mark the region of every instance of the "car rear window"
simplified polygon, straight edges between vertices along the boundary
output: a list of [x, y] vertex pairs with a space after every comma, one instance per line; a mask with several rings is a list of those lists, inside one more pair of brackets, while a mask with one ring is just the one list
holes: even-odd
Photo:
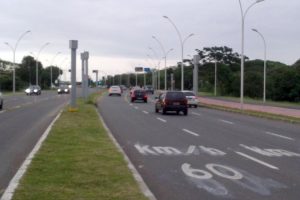
[[166, 98], [169, 99], [184, 99], [185, 97], [183, 93], [184, 92], [169, 92], [166, 94]]
[[115, 89], [120, 89], [120, 87], [118, 86], [113, 86], [110, 88]]
[[136, 95], [141, 95], [145, 94], [145, 91], [141, 90], [135, 90], [134, 93]]
[[194, 96], [196, 95], [192, 92], [184, 92], [184, 95], [187, 96]]

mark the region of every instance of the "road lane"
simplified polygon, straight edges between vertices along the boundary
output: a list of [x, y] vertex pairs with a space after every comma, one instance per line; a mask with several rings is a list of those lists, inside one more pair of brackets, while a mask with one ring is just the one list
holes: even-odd
[[[239, 115], [230, 112], [230, 119], [223, 116], [227, 114], [216, 110], [211, 113], [209, 109], [189, 109], [190, 113], [188, 116], [167, 115], [155, 114], [153, 103], [133, 103], [132, 106], [122, 98], [114, 98], [104, 97], [99, 104], [99, 110], [114, 135], [145, 180], [154, 194], [160, 199], [209, 199], [298, 199], [300, 194], [296, 187], [300, 182], [299, 168], [300, 164], [299, 151], [299, 136], [294, 135], [294, 130], [300, 126], [283, 123], [289, 135], [295, 136], [295, 142], [264, 134], [261, 119], [252, 117], [245, 119]], [[267, 120], [266, 127], [274, 127], [275, 121]], [[265, 163], [278, 168], [279, 170], [272, 169], [261, 163]], [[184, 133], [183, 128], [198, 135]], [[233, 122], [232, 124], [222, 122], [221, 119]], [[157, 118], [165, 119], [165, 123], [160, 122]], [[241, 175], [243, 179], [234, 179]], [[200, 115], [194, 115], [190, 112], [198, 113]], [[248, 125], [249, 120], [252, 124]], [[232, 119], [240, 119], [236, 121]]]
[[[16, 172], [28, 154], [32, 149], [42, 134], [46, 129], [50, 123], [62, 108], [69, 100], [69, 96], [65, 95], [59, 96], [54, 93], [50, 93], [47, 95], [45, 94], [43, 98], [38, 97], [38, 100], [26, 105], [21, 105], [13, 109], [12, 107], [8, 106], [11, 109], [8, 109], [4, 112], [0, 114], [0, 196], [1, 196], [9, 182]], [[29, 98], [22, 98], [23, 100], [19, 102], [15, 101], [17, 104], [26, 102]], [[12, 103], [11, 106], [15, 104]]]

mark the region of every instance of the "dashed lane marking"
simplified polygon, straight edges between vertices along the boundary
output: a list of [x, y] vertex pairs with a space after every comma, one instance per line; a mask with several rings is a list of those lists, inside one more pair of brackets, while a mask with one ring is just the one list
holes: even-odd
[[158, 117], [156, 118], [162, 122], [166, 123], [167, 121], [164, 119]]
[[220, 121], [225, 123], [233, 125], [234, 123], [230, 121], [224, 120], [221, 119]]
[[6, 113], [6, 110], [2, 110], [1, 112], [0, 110], [0, 114], [4, 113], [5, 111]]
[[148, 114], [150, 113], [146, 111], [142, 111], [144, 112], [143, 113]]
[[266, 131], [268, 132], [265, 132], [266, 134], [278, 137], [289, 140], [294, 140], [294, 139], [289, 137], [274, 133], [270, 132]]
[[265, 166], [272, 169], [279, 170], [279, 168], [265, 162], [253, 157], [248, 155], [241, 152], [234, 152], [236, 153], [255, 162]]
[[201, 114], [194, 112], [190, 113], [197, 116], [203, 116]]
[[140, 108], [136, 106], [133, 108], [138, 109]]
[[190, 134], [198, 137], [200, 135], [196, 133], [187, 129], [182, 129], [182, 131], [183, 131]]

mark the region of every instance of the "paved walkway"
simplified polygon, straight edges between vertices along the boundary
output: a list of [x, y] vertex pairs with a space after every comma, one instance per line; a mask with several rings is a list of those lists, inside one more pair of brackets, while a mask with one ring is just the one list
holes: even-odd
[[[294, 109], [286, 108], [271, 106], [260, 105], [248, 104], [244, 104], [244, 110], [256, 111], [261, 112], [270, 113], [280, 115], [289, 116], [293, 117], [300, 118], [300, 110], [298, 109]], [[203, 97], [198, 97], [200, 102], [205, 104], [222, 106], [231, 108], [235, 108], [240, 109], [240, 103], [227, 101], [219, 100]]]

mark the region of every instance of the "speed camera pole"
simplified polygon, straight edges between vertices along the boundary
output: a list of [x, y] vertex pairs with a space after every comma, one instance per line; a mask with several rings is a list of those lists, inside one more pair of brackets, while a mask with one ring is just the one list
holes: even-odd
[[69, 111], [76, 111], [76, 51], [78, 47], [78, 41], [76, 40], [70, 40], [69, 42], [69, 46], [71, 50], [71, 86], [72, 84], [71, 93], [71, 103]]

